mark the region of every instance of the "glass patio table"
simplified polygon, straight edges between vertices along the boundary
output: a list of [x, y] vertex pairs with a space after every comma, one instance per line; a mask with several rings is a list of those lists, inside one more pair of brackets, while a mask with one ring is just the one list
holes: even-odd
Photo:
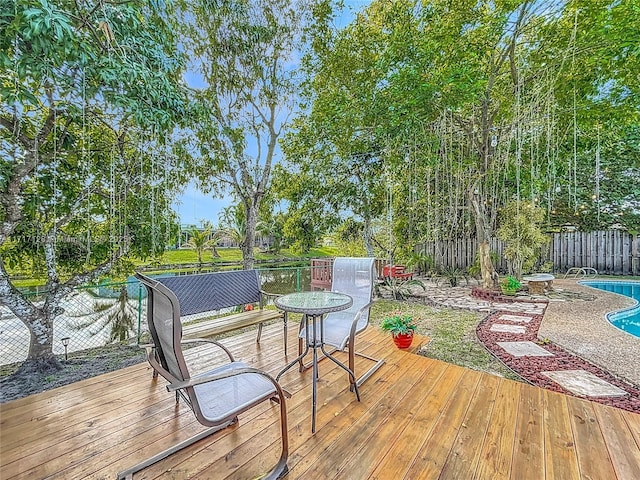
[[311, 291], [309, 292], [298, 292], [281, 296], [274, 301], [278, 308], [287, 312], [303, 313], [301, 328], [305, 331], [306, 348], [300, 355], [281, 370], [276, 377], [276, 382], [287, 371], [298, 362], [302, 365], [302, 359], [313, 349], [312, 411], [312, 433], [315, 433], [315, 427], [318, 369], [318, 348], [325, 356], [330, 359], [349, 374], [351, 383], [360, 402], [359, 392], [357, 388], [355, 373], [325, 350], [324, 339], [323, 319], [325, 314], [345, 310], [352, 306], [354, 300], [348, 295], [335, 292], [319, 291]]

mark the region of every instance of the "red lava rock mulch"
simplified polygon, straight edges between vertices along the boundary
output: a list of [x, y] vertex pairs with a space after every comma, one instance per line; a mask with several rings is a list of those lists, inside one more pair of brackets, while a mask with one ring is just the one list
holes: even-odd
[[[542, 342], [536, 337], [543, 316], [520, 313], [516, 314], [533, 318], [529, 323], [518, 323], [498, 320], [501, 315], [506, 314], [514, 315], [514, 312], [498, 311], [487, 316], [478, 326], [476, 330], [478, 337], [490, 351], [506, 365], [527, 381], [534, 385], [554, 391], [559, 392], [627, 410], [636, 413], [640, 413], [640, 392], [639, 388], [616, 377], [604, 370], [550, 342]], [[573, 370], [579, 369], [587, 371], [627, 392], [627, 395], [616, 397], [589, 397], [577, 395], [565, 389], [541, 373], [546, 371]], [[496, 343], [509, 341], [533, 341], [554, 355], [541, 357], [513, 357]], [[526, 333], [522, 334], [497, 332], [489, 331], [495, 323], [526, 326]]]

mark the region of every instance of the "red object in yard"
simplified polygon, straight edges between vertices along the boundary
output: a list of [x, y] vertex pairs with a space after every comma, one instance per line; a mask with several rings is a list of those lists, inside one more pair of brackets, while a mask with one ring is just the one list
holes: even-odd
[[413, 334], [399, 334], [395, 336], [393, 336], [393, 338], [394, 342], [399, 349], [406, 349], [410, 347], [412, 343], [413, 339]]
[[383, 277], [388, 278], [406, 279], [410, 279], [414, 276], [412, 272], [406, 272], [406, 267], [403, 265], [385, 265], [383, 268]]
[[245, 305], [245, 311], [252, 311], [254, 308], [252, 304], [249, 304]]

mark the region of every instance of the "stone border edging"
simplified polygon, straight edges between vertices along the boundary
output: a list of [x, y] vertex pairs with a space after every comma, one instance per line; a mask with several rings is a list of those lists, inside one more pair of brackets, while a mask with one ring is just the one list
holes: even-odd
[[[476, 328], [476, 335], [491, 354], [522, 378], [533, 385], [554, 391], [594, 401], [640, 414], [640, 389], [634, 385], [622, 380], [599, 367], [551, 342], [542, 343], [543, 348], [553, 354], [553, 356], [535, 357], [528, 356], [518, 357], [512, 356], [499, 346], [496, 342], [521, 341], [530, 341], [540, 345], [537, 335], [544, 314], [540, 315], [526, 314], [532, 318], [526, 325], [526, 332], [518, 334], [514, 333], [494, 332], [490, 330], [500, 317], [505, 314], [512, 314], [512, 312], [500, 310], [491, 313], [480, 322]], [[597, 397], [577, 395], [563, 388], [557, 383], [541, 373], [545, 371], [570, 370], [581, 369], [591, 373], [596, 376], [627, 392], [627, 395], [619, 397]]]

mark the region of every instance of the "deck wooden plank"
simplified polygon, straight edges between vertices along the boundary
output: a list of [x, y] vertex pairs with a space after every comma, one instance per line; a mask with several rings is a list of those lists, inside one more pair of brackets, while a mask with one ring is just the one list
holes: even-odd
[[460, 381], [456, 386], [456, 392], [444, 409], [434, 426], [424, 438], [417, 456], [414, 459], [404, 478], [411, 479], [423, 478], [428, 479], [438, 477], [453, 446], [458, 431], [479, 383], [482, 375], [472, 370], [465, 370]]
[[[392, 444], [387, 445], [382, 451], [383, 455], [379, 463], [371, 474], [371, 478], [382, 480], [393, 478], [403, 478], [418, 453], [422, 440], [431, 433], [447, 402], [451, 401], [452, 395], [464, 371], [460, 369], [451, 368], [447, 365], [437, 380], [435, 380], [430, 394], [426, 396], [418, 406], [418, 413], [410, 419], [400, 438]], [[446, 365], [436, 361], [440, 366]]]
[[634, 438], [637, 445], [640, 446], [640, 414], [636, 414], [629, 412], [624, 411], [622, 414]]
[[[342, 466], [334, 478], [369, 478], [382, 459], [380, 453], [386, 451], [397, 445], [402, 445], [406, 447], [407, 440], [405, 436], [406, 429], [424, 409], [424, 404], [433, 394], [433, 387], [447, 370], [447, 364], [432, 361], [430, 365], [426, 365], [423, 375], [405, 396], [401, 399], [396, 408], [392, 409], [388, 417], [384, 421], [380, 429], [370, 429], [368, 438], [355, 449], [351, 449], [357, 452]], [[396, 458], [396, 476], [400, 461]], [[424, 428], [427, 426], [421, 422]], [[419, 361], [420, 366], [424, 363]]]
[[[61, 387], [56, 388], [36, 395], [31, 395], [24, 398], [3, 404], [2, 415], [0, 422], [0, 438], [6, 428], [16, 425], [21, 425], [33, 417], [33, 413], [37, 412], [40, 417], [64, 410], [83, 403], [96, 397], [105, 392], [129, 387], [131, 375], [136, 375], [133, 370], [122, 369]], [[149, 368], [146, 361], [134, 367], [145, 370]]]
[[[118, 409], [118, 416], [127, 414], [139, 409], [141, 404], [151, 404], [163, 398], [153, 389], [141, 389], [133, 392], [130, 387], [125, 390], [108, 390], [102, 395], [98, 395], [84, 404], [77, 405], [62, 411], [57, 411], [51, 414], [42, 416], [38, 415], [26, 421], [22, 426], [16, 425], [3, 429], [3, 449], [19, 448], [29, 443], [43, 438], [50, 434], [64, 435], [64, 432], [75, 432], [101, 424], [104, 421], [109, 422], [113, 419], [112, 411]], [[23, 428], [28, 424], [28, 429]]]
[[511, 476], [512, 480], [538, 480], [545, 477], [543, 415], [543, 400], [542, 389], [524, 384], [521, 389], [518, 408], [518, 414], [516, 424], [516, 440], [514, 444]]
[[[640, 476], [640, 415], [476, 372], [397, 350], [389, 336], [372, 327], [359, 336], [358, 346], [365, 353], [385, 357], [387, 362], [361, 389], [361, 403], [349, 389], [346, 374], [330, 361], [321, 361], [316, 435], [311, 435], [311, 371], [299, 372], [294, 368], [282, 378], [283, 385], [294, 395], [288, 402], [291, 478], [347, 478], [351, 480], [401, 478], [531, 478], [553, 480], [560, 478], [602, 478], [624, 480]], [[176, 408], [173, 395], [165, 391], [163, 378], [155, 382], [146, 363], [16, 401], [0, 405], [0, 479], [33, 478], [114, 478], [116, 473], [203, 429], [185, 404]], [[139, 473], [135, 478], [254, 479], [272, 466], [279, 453], [279, 408], [266, 402], [240, 416], [241, 422]], [[255, 329], [222, 340], [238, 358], [275, 375], [297, 352], [297, 324], [288, 326], [289, 356], [284, 357], [281, 324], [266, 325], [260, 345], [255, 343]], [[199, 368], [207, 368], [224, 357], [209, 347], [198, 347], [184, 353]], [[355, 368], [361, 373], [370, 363], [358, 357]], [[346, 353], [337, 353], [346, 362]]]
[[635, 440], [620, 410], [613, 408], [599, 408], [594, 410], [604, 438], [608, 446], [608, 451], [614, 468], [618, 478], [640, 479], [640, 447], [633, 449], [632, 446]]
[[489, 426], [486, 432], [480, 455], [480, 460], [474, 476], [478, 480], [487, 478], [496, 479], [506, 479], [510, 477], [514, 441], [519, 398], [521, 385], [513, 381], [502, 380], [498, 388], [495, 405]]
[[544, 413], [545, 462], [546, 475], [552, 478], [580, 478], [574, 438], [565, 395], [550, 391], [544, 391], [545, 406]]
[[324, 442], [324, 448], [314, 450], [305, 456], [304, 461], [293, 466], [292, 472], [296, 476], [311, 478], [322, 478], [332, 477], [339, 474], [341, 469], [349, 458], [358, 452], [356, 445], [364, 445], [373, 431], [379, 431], [392, 412], [405, 397], [408, 392], [421, 380], [423, 371], [417, 375], [407, 376], [399, 376], [385, 392], [383, 401], [372, 404], [363, 412], [355, 418], [348, 418], [346, 422], [343, 415], [336, 424], [338, 429], [344, 432], [348, 428], [351, 433], [349, 436], [340, 435], [330, 442]]
[[[601, 427], [595, 415], [594, 408], [595, 404], [586, 400], [570, 397], [566, 397], [574, 436], [581, 478], [618, 478], [613, 467], [605, 439], [602, 434]], [[601, 408], [599, 404], [596, 408]]]
[[501, 379], [496, 376], [487, 376], [480, 382], [472, 398], [453, 445], [452, 449], [440, 474], [441, 478], [468, 478], [473, 478], [491, 418], [495, 404], [495, 399]]

